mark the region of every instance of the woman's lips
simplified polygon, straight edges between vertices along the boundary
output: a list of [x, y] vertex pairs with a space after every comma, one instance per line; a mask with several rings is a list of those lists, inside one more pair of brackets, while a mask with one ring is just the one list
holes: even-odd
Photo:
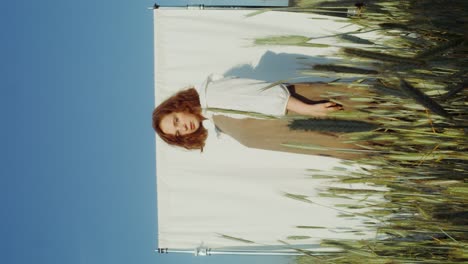
[[190, 126], [191, 130], [194, 130], [195, 126], [194, 126], [193, 122], [190, 122]]

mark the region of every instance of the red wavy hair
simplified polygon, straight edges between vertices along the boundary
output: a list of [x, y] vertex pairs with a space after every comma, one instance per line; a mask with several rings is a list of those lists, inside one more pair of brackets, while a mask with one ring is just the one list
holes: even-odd
[[[207, 130], [202, 125], [202, 121], [207, 119], [201, 115], [201, 107], [198, 93], [193, 87], [179, 92], [167, 99], [154, 109], [152, 116], [152, 125], [157, 134], [168, 144], [182, 147], [190, 150], [195, 149], [200, 149], [202, 152], [208, 134]], [[196, 116], [200, 123], [199, 129], [193, 133], [187, 135], [181, 136], [170, 135], [163, 133], [160, 127], [160, 123], [163, 117], [174, 112], [184, 112], [192, 114]]]

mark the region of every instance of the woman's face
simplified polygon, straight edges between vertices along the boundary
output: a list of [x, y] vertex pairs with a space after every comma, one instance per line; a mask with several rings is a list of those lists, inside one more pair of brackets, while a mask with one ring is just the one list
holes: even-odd
[[197, 117], [193, 114], [184, 112], [174, 112], [164, 116], [161, 120], [159, 126], [163, 133], [168, 135], [181, 136], [191, 134], [197, 131], [200, 126], [200, 122]]

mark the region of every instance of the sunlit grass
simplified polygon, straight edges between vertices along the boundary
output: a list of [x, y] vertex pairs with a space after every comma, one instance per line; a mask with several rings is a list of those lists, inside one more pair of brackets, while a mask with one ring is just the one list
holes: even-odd
[[[369, 90], [368, 95], [338, 94], [329, 93], [325, 96], [335, 102], [344, 96], [359, 104], [356, 111], [344, 111], [335, 113], [332, 117], [341, 120], [365, 120], [377, 125], [379, 129], [348, 134], [346, 142], [362, 145], [368, 154], [352, 163], [375, 166], [365, 174], [349, 173], [336, 178], [347, 184], [361, 183], [387, 187], [387, 190], [332, 188], [322, 192], [322, 196], [349, 199], [360, 199], [365, 202], [364, 206], [353, 203], [338, 205], [345, 218], [355, 214], [351, 209], [368, 209], [360, 216], [367, 217], [369, 226], [374, 226], [378, 233], [377, 238], [350, 241], [342, 240], [322, 240], [323, 247], [341, 248], [341, 252], [316, 255], [310, 252], [297, 259], [298, 263], [433, 263], [468, 262], [468, 139], [468, 122], [467, 85], [468, 47], [463, 27], [458, 21], [467, 15], [463, 0], [450, 2], [405, 0], [401, 1], [380, 1], [368, 4], [361, 15], [352, 17], [350, 21], [362, 27], [361, 32], [374, 32], [391, 37], [377, 44], [360, 36], [360, 31], [336, 35], [339, 39], [355, 44], [362, 44], [361, 48], [343, 48], [339, 54], [343, 59], [339, 65], [320, 65], [304, 71], [303, 75], [324, 74], [337, 77], [336, 83], [354, 74], [354, 79], [346, 83], [351, 87]], [[344, 7], [353, 8], [354, 1], [323, 1], [301, 0], [288, 10], [292, 12], [321, 13], [327, 8], [331, 14]], [[298, 45], [313, 48], [313, 39], [297, 36], [286, 36], [255, 40], [257, 45]], [[325, 147], [296, 142], [283, 142], [286, 147], [321, 150]], [[308, 197], [287, 193], [286, 197], [300, 202], [313, 203]], [[383, 196], [383, 200], [370, 202], [365, 199], [377, 194]], [[297, 226], [302, 230], [321, 228], [316, 226]], [[306, 231], [303, 236], [289, 237], [293, 239], [306, 239]], [[333, 149], [333, 151], [355, 151], [347, 149]]]

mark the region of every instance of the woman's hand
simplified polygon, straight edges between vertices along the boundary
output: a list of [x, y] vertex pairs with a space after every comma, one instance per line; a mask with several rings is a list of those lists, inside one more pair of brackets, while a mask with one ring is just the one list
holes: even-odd
[[343, 110], [343, 106], [334, 102], [326, 102], [324, 103], [320, 103], [308, 105], [310, 109], [309, 115], [313, 116], [322, 117], [327, 115], [328, 113], [336, 111]]
[[339, 104], [332, 102], [319, 103], [313, 104], [309, 104], [305, 103], [294, 97], [290, 96], [287, 105], [287, 110], [303, 115], [307, 115], [317, 117], [324, 117], [329, 113], [334, 111], [343, 110], [343, 106]]

